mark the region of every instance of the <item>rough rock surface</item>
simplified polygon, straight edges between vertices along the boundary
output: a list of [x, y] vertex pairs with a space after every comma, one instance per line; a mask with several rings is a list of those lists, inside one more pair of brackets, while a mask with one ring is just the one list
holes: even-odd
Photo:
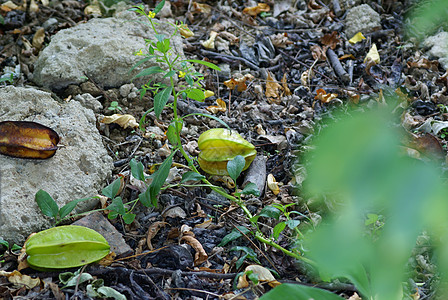
[[441, 32], [433, 36], [429, 37], [425, 40], [424, 45], [427, 47], [431, 47], [430, 51], [429, 49], [429, 54], [440, 58], [439, 61], [443, 67], [447, 70], [448, 70], [448, 32]]
[[[56, 201], [60, 207], [72, 200], [96, 195], [105, 181], [110, 176], [113, 167], [112, 160], [107, 153], [95, 125], [96, 121], [92, 111], [83, 107], [78, 101], [59, 103], [52, 98], [50, 93], [34, 89], [8, 86], [0, 90], [0, 121], [33, 121], [52, 128], [59, 134], [61, 147], [52, 158], [44, 160], [35, 160], [21, 159], [0, 155], [0, 236], [9, 241], [23, 243], [29, 234], [49, 227], [50, 223], [48, 218], [42, 215], [34, 199], [36, 192], [40, 189], [47, 191]], [[81, 210], [90, 209], [95, 202], [82, 202]]]
[[[136, 62], [144, 57], [132, 55], [145, 47], [145, 38], [156, 40], [150, 27], [137, 21], [145, 21], [142, 18], [138, 19], [133, 12], [126, 11], [119, 14], [115, 17], [100, 19], [92, 19], [86, 23], [60, 31], [52, 37], [50, 44], [41, 52], [35, 64], [35, 69], [33, 75], [33, 81], [37, 84], [55, 90], [60, 90], [71, 84], [79, 84], [85, 81], [85, 74], [104, 87], [118, 87], [129, 82], [140, 71], [145, 67], [149, 67], [155, 64], [152, 60], [138, 67], [132, 73], [128, 73]], [[176, 53], [184, 58], [182, 40], [178, 34], [171, 38], [171, 45]], [[168, 22], [155, 20], [160, 25], [156, 26], [160, 34], [170, 35], [175, 30]], [[134, 81], [138, 87], [146, 82], [149, 78], [140, 78]]]
[[381, 28], [381, 22], [380, 15], [367, 4], [364, 4], [354, 7], [348, 11], [345, 22], [346, 30], [345, 28], [345, 33], [348, 39], [354, 36], [356, 33], [361, 32], [365, 34]]

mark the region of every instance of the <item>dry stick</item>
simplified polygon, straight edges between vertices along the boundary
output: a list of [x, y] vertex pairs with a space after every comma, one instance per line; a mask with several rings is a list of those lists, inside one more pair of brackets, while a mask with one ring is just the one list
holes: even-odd
[[205, 56], [206, 55], [214, 56], [217, 57], [226, 58], [232, 60], [237, 60], [242, 62], [252, 69], [259, 71], [260, 68], [251, 62], [244, 58], [235, 56], [218, 53], [206, 50], [201, 49], [201, 54]]
[[331, 48], [328, 48], [326, 52], [327, 57], [329, 60], [330, 64], [338, 77], [340, 78], [342, 82], [346, 84], [350, 82], [350, 77], [349, 75], [342, 66], [337, 55], [336, 54]]

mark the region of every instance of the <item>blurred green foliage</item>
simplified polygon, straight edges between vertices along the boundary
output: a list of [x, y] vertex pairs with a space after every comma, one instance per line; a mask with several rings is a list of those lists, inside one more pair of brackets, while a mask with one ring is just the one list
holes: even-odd
[[406, 31], [409, 36], [413, 36], [419, 38], [423, 38], [434, 33], [441, 26], [444, 30], [448, 30], [448, 23], [446, 19], [448, 15], [448, 0], [424, 0], [418, 2], [410, 11], [407, 15], [407, 26]]

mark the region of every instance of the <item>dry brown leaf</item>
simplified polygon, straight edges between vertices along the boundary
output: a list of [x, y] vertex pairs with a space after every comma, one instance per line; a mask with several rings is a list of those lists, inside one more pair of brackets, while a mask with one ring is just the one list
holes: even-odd
[[204, 48], [211, 50], [215, 48], [215, 40], [218, 34], [217, 32], [213, 31], [211, 31], [209, 39], [206, 41], [204, 41], [201, 43]]
[[129, 127], [134, 128], [140, 127], [138, 123], [137, 123], [135, 118], [131, 115], [127, 114], [123, 115], [119, 114], [115, 114], [111, 116], [106, 116], [99, 122], [106, 124], [116, 123], [125, 129]]
[[317, 94], [314, 99], [319, 100], [324, 103], [327, 103], [337, 98], [338, 95], [334, 93], [327, 94], [325, 90], [323, 89], [318, 89], [316, 92]]
[[184, 242], [191, 246], [196, 251], [194, 261], [195, 266], [199, 265], [206, 261], [208, 258], [208, 256], [200, 242], [195, 238], [192, 236], [186, 235], [188, 236], [183, 236], [180, 240], [180, 242]]
[[200, 13], [209, 14], [211, 11], [211, 6], [207, 4], [197, 3], [198, 2], [193, 2], [193, 13]]
[[224, 32], [220, 32], [219, 35], [220, 36], [224, 38], [229, 41], [231, 45], [234, 45], [238, 43], [239, 42], [239, 38], [234, 35], [233, 34], [226, 31], [222, 31]]
[[310, 47], [310, 49], [312, 53], [312, 55], [315, 60], [324, 61], [327, 59], [326, 56], [325, 52], [319, 45], [315, 44]]
[[265, 94], [267, 98], [269, 103], [274, 103], [279, 104], [280, 102], [280, 96], [279, 92], [282, 88], [281, 86], [271, 74], [268, 70], [268, 73], [266, 81], [266, 90]]
[[205, 221], [199, 224], [197, 224], [196, 223], [195, 228], [205, 228], [209, 227], [212, 223], [213, 219], [211, 218], [207, 218], [209, 219], [205, 219]]
[[271, 35], [270, 38], [271, 40], [273, 45], [277, 47], [284, 48], [285, 48], [289, 45], [293, 44], [293, 42], [292, 41], [288, 39], [288, 37], [287, 33], [277, 33], [279, 34]]
[[281, 81], [283, 89], [283, 95], [281, 96], [288, 96], [292, 95], [292, 93], [288, 87], [287, 83], [286, 72], [283, 76]]
[[187, 24], [182, 24], [178, 26], [177, 27], [182, 37], [187, 38], [194, 36], [194, 33], [189, 29]]
[[437, 60], [433, 60], [431, 61], [425, 58], [421, 58], [417, 61], [409, 61], [407, 62], [407, 66], [410, 68], [421, 68], [428, 69], [432, 71], [438, 71], [438, 67], [439, 63]]
[[32, 42], [33, 47], [34, 47], [39, 50], [41, 49], [44, 42], [45, 36], [45, 29], [43, 28], [39, 28], [35, 33], [33, 37]]
[[[280, 285], [281, 283], [277, 281], [270, 271], [266, 268], [258, 265], [250, 265], [244, 269], [245, 273], [252, 271], [253, 273], [258, 275], [258, 279], [260, 283], [262, 283], [266, 282], [272, 287], [274, 287]], [[249, 285], [246, 274], [243, 275], [238, 278], [238, 283], [237, 287], [238, 289], [248, 287]]]
[[317, 3], [316, 0], [310, 0], [308, 3], [308, 8], [311, 10], [317, 10], [322, 8], [322, 6]]
[[270, 8], [268, 4], [264, 3], [258, 3], [257, 6], [251, 7], [247, 7], [243, 9], [243, 13], [247, 14], [254, 17], [258, 15], [259, 13], [264, 12], [269, 12], [270, 10]]
[[6, 3], [1, 4], [0, 9], [1, 10], [5, 12], [10, 12], [8, 11], [19, 9], [19, 5], [18, 7], [16, 4], [9, 0], [10, 1], [4, 2]]
[[350, 59], [354, 60], [356, 59], [354, 55], [352, 54], [345, 54], [340, 57], [339, 58], [340, 61], [346, 59]]
[[151, 241], [156, 235], [161, 228], [168, 224], [168, 223], [161, 221], [157, 221], [159, 222], [155, 222], [149, 226], [147, 233], [147, 235], [146, 242], [149, 250], [154, 250], [154, 248], [152, 245]]
[[243, 76], [235, 79], [233, 78], [230, 79], [224, 82], [224, 84], [228, 89], [233, 90], [236, 86], [238, 92], [241, 92], [247, 89], [246, 81], [250, 80], [249, 81], [254, 79], [254, 76], [250, 74], [247, 74]]
[[270, 190], [275, 194], [273, 195], [278, 195], [280, 191], [278, 184], [275, 178], [272, 174], [269, 174], [267, 177], [267, 185]]
[[168, 217], [172, 218], [176, 218], [178, 217], [182, 219], [186, 218], [187, 214], [186, 213], [181, 207], [177, 206], [176, 206], [169, 209], [161, 215], [165, 219]]
[[320, 40], [322, 44], [329, 47], [334, 50], [336, 47], [338, 43], [340, 43], [339, 35], [338, 32], [334, 31], [330, 34], [325, 34]]
[[263, 129], [262, 124], [257, 124], [255, 127], [255, 129], [257, 133], [257, 134], [262, 135], [266, 135], [266, 131]]
[[206, 107], [207, 110], [213, 114], [215, 114], [219, 112], [226, 112], [226, 103], [221, 98], [217, 98], [216, 103], [218, 104], [216, 105]]
[[11, 272], [8, 272], [0, 270], [0, 276], [4, 276], [8, 278], [8, 281], [16, 286], [24, 286], [28, 289], [31, 289], [41, 284], [41, 282], [40, 278], [31, 278], [30, 276], [21, 274], [19, 271], [15, 270]]
[[101, 266], [106, 267], [111, 265], [114, 261], [116, 257], [117, 256], [115, 252], [111, 252], [108, 254], [102, 259], [98, 262]]

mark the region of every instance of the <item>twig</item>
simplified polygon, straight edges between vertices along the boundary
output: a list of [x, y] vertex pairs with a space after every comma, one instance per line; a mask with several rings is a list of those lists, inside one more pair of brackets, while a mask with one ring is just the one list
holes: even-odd
[[201, 49], [201, 54], [205, 56], [205, 55], [209, 55], [214, 57], [215, 58], [219, 59], [220, 58], [224, 58], [232, 60], [237, 60], [242, 62], [252, 69], [259, 71], [260, 68], [251, 62], [244, 58], [235, 56], [218, 53], [206, 50]]
[[337, 55], [336, 54], [331, 48], [328, 48], [326, 52], [327, 58], [329, 59], [330, 63], [330, 64], [338, 77], [340, 78], [342, 82], [346, 84], [350, 82], [350, 77], [349, 75], [342, 66]]

